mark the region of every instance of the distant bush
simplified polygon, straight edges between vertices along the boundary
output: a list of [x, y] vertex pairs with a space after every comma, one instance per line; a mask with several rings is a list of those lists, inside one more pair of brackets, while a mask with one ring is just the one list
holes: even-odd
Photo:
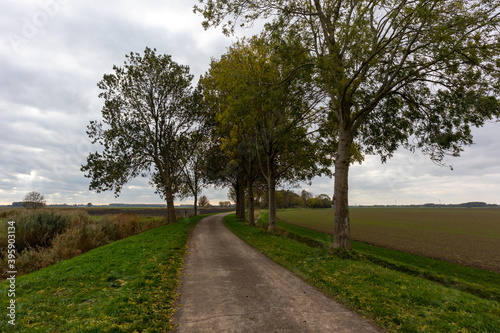
[[119, 234], [120, 238], [124, 238], [129, 236], [134, 235], [140, 232], [139, 218], [136, 214], [128, 213], [126, 214], [113, 215], [109, 217], [111, 223], [119, 225]]

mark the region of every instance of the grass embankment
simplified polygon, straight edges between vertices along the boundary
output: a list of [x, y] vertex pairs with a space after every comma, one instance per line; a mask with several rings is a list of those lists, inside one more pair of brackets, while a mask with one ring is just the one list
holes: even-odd
[[415, 276], [381, 266], [359, 254], [349, 255], [343, 254], [348, 258], [340, 259], [338, 255], [330, 255], [327, 248], [318, 248], [306, 245], [285, 237], [268, 233], [259, 228], [246, 226], [232, 215], [225, 218], [226, 225], [242, 239], [281, 265], [294, 272], [319, 289], [389, 331], [418, 332], [500, 332], [500, 307], [497, 301], [486, 299]]
[[24, 275], [54, 264], [60, 261], [69, 259], [87, 252], [93, 249], [127, 237], [135, 235], [147, 230], [167, 224], [167, 219], [158, 217], [139, 216], [132, 213], [101, 216], [89, 216], [85, 211], [77, 210], [42, 209], [18, 211], [4, 219], [0, 219], [0, 281], [6, 278], [9, 265], [7, 230], [8, 226], [15, 229], [15, 249], [17, 250], [16, 263], [17, 276]]
[[[18, 277], [16, 284], [16, 325], [14, 329], [5, 319], [1, 321], [0, 331], [45, 332], [129, 332], [137, 331], [162, 332], [171, 329], [179, 275], [185, 253], [189, 230], [202, 216], [184, 219], [176, 223], [156, 228], [93, 250], [87, 253], [24, 276]], [[0, 300], [0, 308], [7, 309], [9, 299], [3, 296]], [[8, 281], [0, 284], [2, 294], [7, 295]]]

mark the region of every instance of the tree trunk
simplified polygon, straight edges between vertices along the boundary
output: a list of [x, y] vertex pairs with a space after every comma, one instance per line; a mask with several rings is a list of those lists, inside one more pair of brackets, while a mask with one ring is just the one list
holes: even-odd
[[339, 135], [338, 151], [335, 161], [334, 205], [335, 209], [335, 216], [334, 233], [333, 248], [342, 248], [347, 250], [351, 250], [349, 210], [348, 201], [348, 176], [350, 161], [350, 151], [352, 144], [352, 138], [350, 132], [343, 127], [345, 126], [340, 126]]
[[255, 226], [255, 219], [254, 215], [255, 207], [254, 202], [253, 183], [252, 178], [249, 174], [247, 181], [247, 185], [248, 203], [248, 216], [249, 214], [248, 221], [249, 225]]
[[267, 178], [268, 188], [268, 204], [269, 216], [268, 220], [269, 222], [268, 231], [276, 231], [276, 188], [275, 190], [276, 185], [276, 181], [275, 177], [274, 166], [272, 162], [268, 160], [267, 166], [268, 172]]
[[170, 224], [171, 223], [175, 222], [177, 218], [176, 216], [174, 204], [174, 199], [173, 195], [170, 175], [166, 172], [164, 170], [161, 174], [162, 179], [164, 188], [165, 190], [165, 198], [167, 206], [167, 220]]
[[197, 206], [198, 204], [198, 200], [197, 193], [195, 193], [194, 196], [194, 216], [197, 216], [198, 214], [198, 210]]
[[174, 204], [174, 200], [171, 188], [172, 187], [168, 186], [165, 191], [167, 208], [167, 219], [169, 223], [172, 223], [176, 221], [176, 216]]
[[238, 219], [245, 220], [245, 189], [243, 177], [239, 176], [238, 176], [235, 188], [236, 194], [236, 216]]

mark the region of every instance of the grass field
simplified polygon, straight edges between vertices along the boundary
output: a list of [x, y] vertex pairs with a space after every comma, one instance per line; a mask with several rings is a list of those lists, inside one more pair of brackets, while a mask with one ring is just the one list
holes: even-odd
[[[355, 240], [388, 248], [479, 268], [500, 272], [500, 209], [450, 208], [350, 208], [351, 238]], [[278, 211], [278, 218], [288, 223], [331, 234], [333, 230], [333, 209], [293, 209]]]
[[[179, 275], [185, 253], [189, 230], [201, 217], [180, 220], [176, 223], [153, 229], [93, 250], [84, 254], [16, 279], [15, 299], [16, 309], [16, 324], [14, 328], [7, 323], [6, 310], [10, 298], [0, 297], [0, 308], [4, 309], [4, 318], [0, 323], [0, 331], [5, 332], [165, 332], [172, 328], [172, 316], [175, 309], [176, 291]], [[0, 283], [0, 292], [5, 296], [9, 288], [8, 281]]]
[[[390, 332], [500, 332], [500, 307], [498, 302], [473, 295], [424, 278], [382, 266], [363, 256], [348, 256], [341, 260], [338, 255], [330, 255], [327, 248], [316, 248], [279, 235], [271, 234], [262, 229], [245, 225], [232, 215], [225, 218], [226, 225], [242, 239], [281, 265], [294, 272], [308, 282], [324, 292]], [[408, 259], [413, 263], [413, 258]], [[316, 235], [310, 235], [317, 239]]]

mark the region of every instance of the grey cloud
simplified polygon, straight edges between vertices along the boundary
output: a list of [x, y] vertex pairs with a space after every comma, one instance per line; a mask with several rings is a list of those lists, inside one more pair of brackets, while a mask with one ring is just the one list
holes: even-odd
[[[133, 180], [117, 200], [112, 193], [94, 193], [88, 190], [89, 182], [80, 171], [80, 165], [85, 162], [88, 152], [99, 148], [91, 146], [85, 131], [90, 120], [100, 119], [101, 102], [98, 97], [97, 83], [105, 73], [111, 73], [113, 65], [122, 66], [126, 54], [133, 52], [143, 53], [145, 46], [155, 48], [161, 53], [169, 54], [179, 63], [189, 66], [196, 79], [207, 70], [212, 57], [218, 58], [233, 41], [214, 29], [204, 31], [200, 23], [202, 19], [191, 12], [196, 0], [98, 1], [62, 1], [57, 0], [29, 1], [5, 0], [0, 5], [0, 27], [2, 42], [0, 46], [0, 114], [2, 125], [0, 133], [0, 204], [20, 200], [29, 191], [38, 190], [53, 202], [67, 203], [106, 202], [163, 202], [144, 178]], [[384, 166], [377, 157], [369, 157], [362, 166], [354, 166], [351, 170], [351, 203], [392, 203], [395, 197], [418, 201], [438, 195], [459, 198], [453, 189], [460, 186], [470, 192], [470, 201], [483, 196], [500, 203], [499, 177], [500, 153], [500, 124], [490, 124], [475, 131], [476, 145], [466, 148], [461, 158], [446, 160], [455, 167], [454, 171], [436, 166], [420, 153], [412, 154], [401, 151]], [[317, 177], [309, 189], [316, 194], [333, 192], [333, 179]], [[227, 200], [226, 191], [210, 188], [203, 192], [214, 203]], [[20, 44], [12, 44], [12, 36], [17, 37]], [[258, 30], [242, 31], [241, 34], [250, 34]]]

